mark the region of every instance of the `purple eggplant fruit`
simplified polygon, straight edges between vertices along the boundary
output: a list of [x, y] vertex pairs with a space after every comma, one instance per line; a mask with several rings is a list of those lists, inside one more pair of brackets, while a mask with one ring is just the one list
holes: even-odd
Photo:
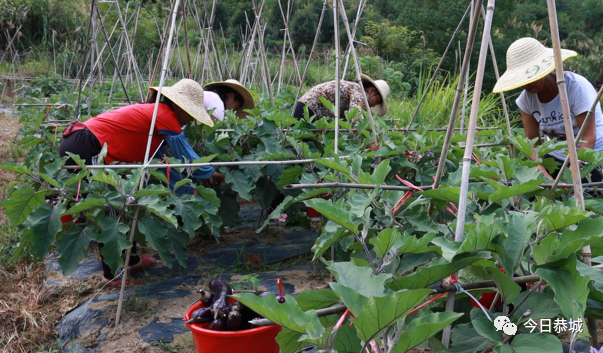
[[219, 318], [212, 321], [209, 327], [210, 330], [219, 331], [223, 331], [227, 328], [226, 327], [225, 321], [220, 318]]
[[236, 310], [233, 310], [229, 312], [226, 322], [227, 328], [229, 331], [233, 331], [237, 330], [240, 326], [242, 317], [240, 312]]
[[220, 279], [214, 279], [210, 281], [209, 286], [210, 292], [215, 295], [215, 299], [211, 306], [214, 310], [215, 314], [217, 315], [216, 309], [222, 309], [228, 307], [228, 296], [232, 294], [232, 290], [227, 283]]
[[284, 296], [279, 295], [275, 296], [275, 297], [280, 304], [285, 303], [286, 300]]
[[214, 319], [212, 313], [211, 308], [206, 308], [202, 307], [202, 308], [195, 310], [191, 316], [191, 319], [186, 322], [186, 324], [190, 324], [194, 323], [197, 324], [206, 323], [211, 321]]

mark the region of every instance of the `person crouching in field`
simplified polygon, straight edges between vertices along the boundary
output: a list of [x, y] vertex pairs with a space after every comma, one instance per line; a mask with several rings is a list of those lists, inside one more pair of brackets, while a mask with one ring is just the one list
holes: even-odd
[[208, 111], [214, 110], [211, 114], [211, 119], [220, 121], [224, 120], [225, 111], [230, 109], [235, 111], [238, 117], [242, 118], [246, 117], [245, 109], [255, 109], [255, 103], [250, 91], [242, 85], [237, 80], [231, 79], [221, 82], [215, 82], [207, 84], [203, 87], [205, 92], [204, 99], [204, 108]]
[[[364, 92], [359, 83], [340, 80], [340, 117], [344, 117], [344, 112], [351, 109], [356, 108], [360, 110], [365, 109], [365, 94], [372, 112], [382, 117], [387, 111], [386, 99], [390, 92], [389, 86], [386, 81], [382, 80], [373, 81], [369, 76], [363, 74], [361, 75]], [[310, 88], [295, 104], [292, 116], [298, 119], [304, 119], [304, 107], [308, 108], [309, 117], [315, 116], [317, 118], [327, 117], [334, 118], [334, 114], [321, 102], [320, 97], [323, 97], [335, 105], [336, 81], [329, 81]]]
[[[95, 164], [103, 145], [107, 145], [106, 163], [118, 162], [129, 163], [143, 163], [157, 94], [157, 87], [149, 88], [153, 93], [146, 103], [134, 104], [103, 113], [84, 122], [75, 122], [65, 129], [59, 148], [60, 157], [67, 156], [67, 152], [79, 155], [88, 164]], [[204, 92], [200, 84], [190, 79], [183, 79], [170, 87], [163, 87], [151, 143], [150, 153], [158, 151], [156, 156], [161, 159], [167, 151], [166, 146], [170, 147], [173, 155], [184, 162], [190, 162], [200, 158], [193, 150], [185, 138], [181, 127], [194, 120], [213, 127], [213, 122], [203, 107]], [[151, 267], [156, 263], [152, 256], [139, 256], [133, 255], [130, 260], [131, 271], [134, 272]], [[212, 166], [197, 168], [192, 174], [193, 178], [208, 179], [213, 176], [219, 178]], [[114, 275], [108, 265], [103, 260], [103, 282], [119, 287], [122, 282], [112, 281]], [[175, 191], [178, 195], [187, 194], [200, 194], [192, 185], [182, 185]], [[170, 173], [170, 188], [173, 189], [175, 183], [183, 177], [173, 169]], [[75, 161], [70, 157], [65, 165], [75, 165]], [[135, 244], [132, 252], [136, 251]], [[178, 177], [171, 177], [175, 173]]]
[[[567, 140], [558, 86], [556, 82], [555, 66], [553, 49], [547, 48], [534, 38], [522, 38], [511, 44], [507, 52], [507, 70], [496, 83], [493, 92], [502, 92], [518, 88], [523, 89], [516, 101], [519, 108], [526, 137], [530, 139], [538, 138], [536, 145], [541, 144], [541, 132], [548, 139], [555, 139], [563, 141]], [[564, 75], [567, 91], [573, 131], [576, 135], [584, 123], [587, 113], [597, 96], [596, 90], [590, 82], [582, 76], [565, 70]], [[597, 103], [594, 114], [585, 128], [578, 150], [589, 148], [599, 152], [603, 152], [603, 116], [600, 103]], [[567, 157], [565, 149], [554, 151], [542, 157], [552, 157], [561, 165]], [[544, 166], [539, 165], [538, 169], [549, 179], [555, 178], [559, 172], [559, 167], [550, 175]], [[562, 60], [578, 55], [576, 51], [561, 49]], [[592, 182], [598, 182], [602, 180], [600, 171], [596, 169], [591, 172]], [[538, 157], [533, 150], [531, 157], [532, 161]]]

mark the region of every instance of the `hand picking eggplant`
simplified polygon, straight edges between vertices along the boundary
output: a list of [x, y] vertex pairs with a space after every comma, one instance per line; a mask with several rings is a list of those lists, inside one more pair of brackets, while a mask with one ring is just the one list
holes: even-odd
[[190, 324], [193, 323], [197, 324], [206, 323], [211, 321], [214, 319], [212, 313], [211, 308], [202, 307], [202, 308], [195, 310], [191, 316], [191, 319], [186, 322], [186, 324]]

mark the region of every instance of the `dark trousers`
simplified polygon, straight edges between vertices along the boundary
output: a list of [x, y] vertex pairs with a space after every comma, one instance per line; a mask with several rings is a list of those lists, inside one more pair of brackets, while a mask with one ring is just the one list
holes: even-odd
[[[299, 101], [295, 103], [295, 105], [292, 116], [298, 119], [299, 120], [304, 119], [304, 107], [306, 107], [306, 104], [302, 102]], [[309, 117], [315, 116], [316, 115], [309, 107], [308, 109]]]
[[[592, 182], [599, 182], [603, 181], [603, 179], [600, 171], [599, 168], [595, 168], [590, 174]], [[565, 160], [562, 160], [547, 154], [545, 157], [553, 158], [557, 162], [563, 165], [564, 161]], [[551, 174], [552, 177], [555, 178], [557, 177], [561, 166], [560, 166], [555, 170]], [[586, 178], [582, 178], [582, 183], [587, 183], [589, 182]]]
[[[92, 164], [92, 158], [96, 156], [100, 153], [101, 149], [100, 143], [91, 131], [87, 129], [76, 131], [63, 138], [59, 147], [59, 156], [62, 157], [67, 156], [67, 152], [79, 155], [82, 160], [88, 165]], [[104, 244], [98, 243], [103, 269], [103, 276], [107, 279], [113, 279], [114, 275], [108, 265], [104, 261], [104, 257], [100, 251]], [[135, 255], [136, 249], [136, 242], [134, 242], [129, 264], [131, 266], [137, 264], [140, 260], [139, 256]], [[70, 157], [65, 164], [68, 165], [76, 165], [75, 161]]]

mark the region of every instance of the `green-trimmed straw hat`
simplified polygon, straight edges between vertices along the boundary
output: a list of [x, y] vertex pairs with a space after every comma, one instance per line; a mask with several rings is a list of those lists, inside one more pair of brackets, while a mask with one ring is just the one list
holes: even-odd
[[[172, 86], [162, 87], [161, 94], [169, 99], [189, 114], [198, 121], [211, 127], [215, 124], [207, 113], [203, 106], [204, 98], [203, 99], [204, 93], [203, 89], [199, 83], [190, 79], [182, 79]], [[159, 87], [152, 87], [148, 90], [157, 91]]]
[[[494, 93], [506, 91], [517, 88], [538, 80], [544, 77], [555, 69], [554, 53], [552, 48], [547, 48], [534, 38], [527, 37], [519, 39], [509, 46], [506, 57], [507, 63], [507, 70], [498, 80], [493, 90]], [[562, 60], [572, 57], [577, 55], [576, 51], [561, 49]]]

